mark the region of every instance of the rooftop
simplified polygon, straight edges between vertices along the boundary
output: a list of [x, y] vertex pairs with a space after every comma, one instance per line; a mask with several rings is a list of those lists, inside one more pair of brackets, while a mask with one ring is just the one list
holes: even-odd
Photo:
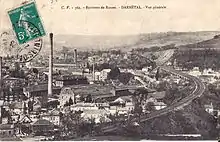
[[12, 124], [0, 124], [0, 130], [7, 130], [14, 129], [14, 125]]
[[105, 72], [110, 72], [112, 70], [110, 69], [103, 69], [102, 72], [104, 71]]
[[61, 81], [65, 80], [69, 80], [82, 79], [87, 79], [87, 78], [81, 75], [64, 75], [57, 77], [56, 81], [57, 79], [58, 81], [61, 80]]
[[166, 93], [165, 91], [163, 91], [159, 92], [149, 93], [149, 97], [148, 95], [149, 98], [152, 97], [156, 99], [161, 99], [165, 97]]
[[[40, 85], [34, 85], [24, 88], [27, 90], [25, 91], [33, 92], [44, 91], [48, 90], [48, 84], [42, 84]], [[59, 90], [62, 88], [58, 86], [53, 86], [53, 90]]]
[[102, 109], [98, 109], [96, 110], [83, 110], [82, 116], [85, 117], [85, 116], [94, 115], [105, 116], [103, 115], [109, 114], [109, 111]]
[[89, 84], [87, 85], [73, 85], [69, 87], [73, 90], [72, 91], [77, 95], [84, 96], [91, 94], [93, 96], [108, 95], [112, 94], [113, 96], [112, 91], [115, 88], [111, 85], [103, 85], [93, 84]]
[[39, 125], [52, 125], [54, 124], [49, 121], [44, 119], [40, 119], [36, 121], [33, 125], [36, 125], [34, 126]]
[[17, 109], [22, 109], [24, 105], [24, 103], [22, 102], [15, 102], [11, 104], [10, 103], [10, 108]]
[[130, 96], [123, 96], [118, 98], [113, 102], [115, 103], [119, 103], [132, 102], [132, 97]]

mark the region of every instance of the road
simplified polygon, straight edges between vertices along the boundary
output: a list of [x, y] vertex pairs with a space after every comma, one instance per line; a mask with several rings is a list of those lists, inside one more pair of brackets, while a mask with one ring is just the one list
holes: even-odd
[[[153, 112], [146, 115], [141, 116], [140, 118], [140, 122], [144, 122], [151, 119], [170, 113], [170, 112], [178, 110], [189, 104], [193, 100], [201, 96], [205, 90], [205, 86], [199, 78], [192, 76], [188, 74], [177, 71], [166, 67], [159, 67], [163, 70], [179, 76], [183, 78], [187, 79], [193, 82], [195, 86], [194, 90], [186, 97], [177, 102], [174, 103], [167, 107]], [[116, 124], [102, 128], [102, 132], [106, 132], [113, 131], [117, 130], [121, 125], [119, 124]], [[130, 121], [133, 122], [137, 121], [137, 118], [134, 118]]]

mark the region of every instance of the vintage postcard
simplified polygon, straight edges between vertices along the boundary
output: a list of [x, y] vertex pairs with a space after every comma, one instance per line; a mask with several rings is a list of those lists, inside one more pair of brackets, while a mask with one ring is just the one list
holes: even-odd
[[131, 141], [194, 140], [209, 140], [218, 141], [220, 136], [220, 0], [209, 1], [203, 0], [95, 0], [0, 0], [0, 141], [10, 141], [14, 140], [31, 141]]

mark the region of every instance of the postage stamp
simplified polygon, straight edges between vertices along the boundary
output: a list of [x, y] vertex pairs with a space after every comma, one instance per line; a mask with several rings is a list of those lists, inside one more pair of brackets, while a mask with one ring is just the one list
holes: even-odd
[[36, 39], [45, 35], [46, 35], [43, 25], [38, 13], [35, 2], [31, 2], [14, 9], [13, 9], [9, 11], [8, 12], [9, 17], [15, 33], [19, 44], [22, 44], [32, 40]]

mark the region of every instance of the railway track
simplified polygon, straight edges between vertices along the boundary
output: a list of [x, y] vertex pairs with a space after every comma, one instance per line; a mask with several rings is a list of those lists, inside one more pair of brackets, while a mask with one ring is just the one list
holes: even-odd
[[[194, 90], [188, 95], [184, 98], [179, 101], [174, 103], [167, 107], [153, 112], [146, 115], [141, 116], [140, 118], [140, 122], [144, 122], [149, 120], [160, 116], [163, 115], [167, 114], [173, 111], [176, 111], [182, 108], [190, 103], [195, 99], [201, 96], [205, 90], [205, 86], [199, 78], [192, 76], [188, 74], [184, 73], [168, 68], [164, 67], [160, 67], [161, 69], [170, 73], [178, 76], [189, 80], [193, 82], [195, 86]], [[122, 126], [118, 123], [113, 125], [105, 127], [104, 127], [101, 129], [103, 133], [104, 132], [115, 131], [116, 130], [120, 127]], [[134, 118], [130, 121], [133, 122], [134, 122], [138, 119], [136, 118]]]

